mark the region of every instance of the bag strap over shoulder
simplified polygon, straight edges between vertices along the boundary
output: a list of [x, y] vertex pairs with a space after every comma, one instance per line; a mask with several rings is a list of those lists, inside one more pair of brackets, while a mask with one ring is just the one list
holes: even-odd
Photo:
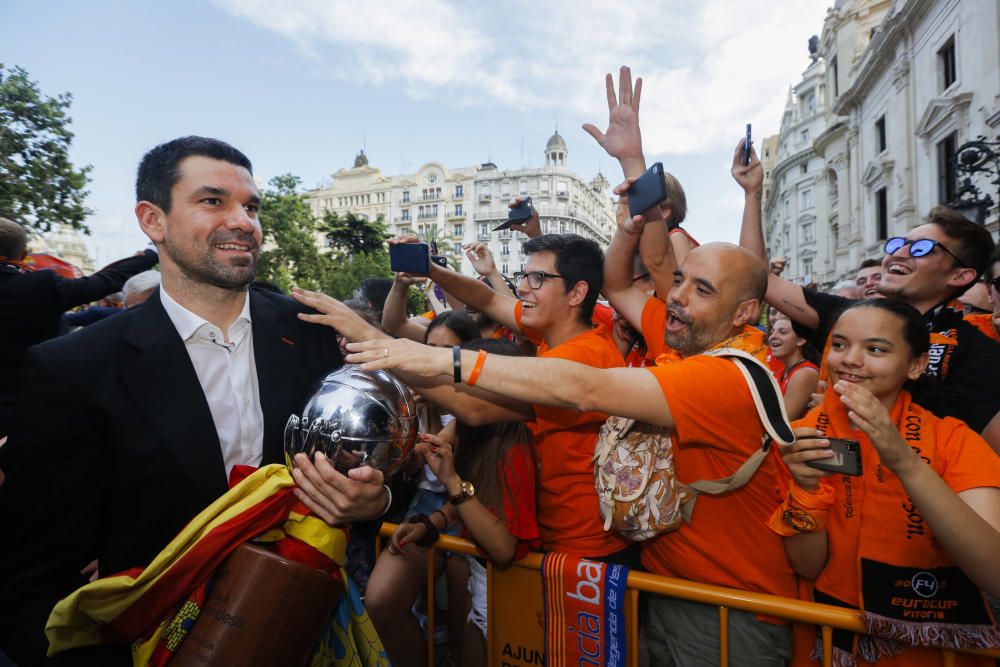
[[770, 438], [782, 444], [791, 444], [795, 439], [794, 431], [790, 425], [779, 385], [768, 368], [755, 357], [741, 350], [730, 348], [721, 348], [708, 353], [714, 356], [721, 356], [729, 358], [736, 364], [746, 380], [762, 423]]
[[760, 449], [753, 453], [732, 475], [716, 480], [699, 480], [685, 485], [693, 492], [682, 504], [682, 511], [685, 521], [690, 521], [697, 495], [701, 493], [717, 495], [738, 489], [746, 484], [753, 476], [766, 458], [772, 440], [785, 444], [791, 444], [796, 438], [789, 422], [778, 384], [768, 368], [756, 358], [746, 352], [732, 348], [721, 348], [708, 352], [713, 356], [729, 357], [741, 372], [749, 387], [760, 420], [767, 434]]

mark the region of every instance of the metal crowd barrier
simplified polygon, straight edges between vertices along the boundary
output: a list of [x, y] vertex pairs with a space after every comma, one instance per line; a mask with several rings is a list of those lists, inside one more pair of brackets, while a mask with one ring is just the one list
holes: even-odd
[[[627, 646], [626, 666], [638, 667], [638, 626], [637, 622], [639, 591], [718, 606], [720, 629], [720, 666], [728, 666], [728, 613], [733, 609], [820, 626], [824, 652], [823, 667], [831, 667], [833, 629], [839, 629], [864, 633], [865, 627], [859, 612], [845, 608], [771, 595], [745, 591], [641, 572], [631, 571], [628, 577], [625, 609]], [[497, 660], [494, 605], [496, 568], [487, 561], [488, 618], [487, 647], [488, 667], [502, 667]], [[427, 643], [428, 665], [435, 665], [434, 619], [435, 611], [435, 558], [429, 557], [427, 573]], [[430, 557], [438, 550], [475, 556], [479, 555], [472, 543], [466, 540], [442, 534], [434, 547], [428, 550]], [[955, 651], [942, 649], [944, 667], [954, 667], [957, 652], [1000, 658], [1000, 649], [966, 649]], [[542, 553], [531, 552], [523, 559], [514, 563], [510, 567], [541, 572]], [[391, 537], [397, 524], [384, 523], [376, 544], [376, 556], [381, 551], [381, 538]]]

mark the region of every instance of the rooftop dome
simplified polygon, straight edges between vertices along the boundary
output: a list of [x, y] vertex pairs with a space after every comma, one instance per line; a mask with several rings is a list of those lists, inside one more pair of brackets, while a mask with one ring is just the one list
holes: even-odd
[[561, 149], [565, 150], [567, 148], [566, 143], [563, 137], [556, 131], [548, 141], [546, 145], [546, 151], [554, 149]]

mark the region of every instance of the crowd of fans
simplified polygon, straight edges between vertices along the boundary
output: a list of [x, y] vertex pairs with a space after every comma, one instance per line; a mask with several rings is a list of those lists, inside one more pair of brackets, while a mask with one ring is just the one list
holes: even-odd
[[[447, 632], [453, 664], [486, 664], [486, 559], [504, 567], [533, 549], [557, 551], [672, 577], [863, 610], [871, 634], [834, 633], [835, 664], [940, 665], [932, 639], [954, 630], [973, 646], [997, 646], [1000, 637], [990, 609], [1000, 585], [1000, 256], [988, 231], [951, 210], [936, 206], [921, 225], [885, 243], [883, 257], [862, 261], [856, 276], [822, 291], [783, 279], [784, 259], [767, 257], [761, 223], [762, 168], [754, 152], [746, 165], [740, 140], [731, 173], [746, 198], [739, 244], [700, 244], [682, 228], [688, 208], [680, 181], [666, 173], [668, 200], [637, 217], [628, 213], [628, 189], [646, 169], [639, 131], [640, 83], [623, 67], [617, 89], [608, 75], [609, 127], [583, 126], [622, 167], [616, 230], [606, 253], [593, 241], [571, 234], [542, 234], [537, 214], [512, 229], [525, 235], [523, 271], [503, 277], [485, 243], [465, 246], [478, 280], [432, 263], [428, 274], [365, 279], [348, 302], [296, 288], [289, 298], [252, 285], [260, 238], [259, 205], [247, 158], [222, 142], [188, 137], [152, 150], [139, 169], [137, 217], [156, 247], [81, 280], [64, 280], [23, 268], [24, 233], [17, 224], [0, 219], [0, 436], [11, 436], [1, 451], [3, 524], [12, 538], [2, 555], [4, 648], [25, 665], [40, 660], [41, 627], [51, 605], [91, 575], [144, 565], [183, 524], [221, 492], [232, 466], [280, 461], [280, 423], [320, 373], [346, 361], [396, 373], [418, 400], [422, 435], [405, 473], [384, 489], [379, 472], [339, 474], [321, 457], [294, 460], [299, 499], [332, 527], [354, 522], [347, 564], [393, 665], [425, 665], [427, 548], [443, 533], [465, 536], [478, 545], [478, 557], [437, 555], [436, 569], [446, 585]], [[734, 491], [700, 498], [688, 524], [646, 542], [632, 542], [604, 525], [594, 484], [594, 453], [601, 427], [612, 414], [667, 428], [675, 440], [673, 465], [680, 482], [726, 478], [760, 448], [764, 432], [751, 391], [734, 362], [708, 353], [719, 348], [740, 349], [770, 366], [798, 439], [771, 450], [749, 482]], [[720, 646], [717, 608], [653, 596], [642, 605], [644, 659], [656, 665], [714, 665]], [[730, 664], [810, 664], [816, 643], [815, 629], [732, 610], [728, 638]], [[932, 614], [894, 618], [897, 581], [917, 582], [925, 574], [956, 603]], [[831, 440], [854, 440], [863, 466], [856, 476], [810, 466], [835, 458]], [[376, 561], [371, 545], [381, 516], [400, 524]], [[432, 307], [427, 313], [406, 313], [407, 294], [422, 286]], [[124, 287], [124, 303], [63, 314]], [[153, 385], [193, 394], [193, 402], [171, 404]], [[56, 521], [73, 524], [39, 539], [36, 532]], [[958, 664], [988, 664], [984, 658], [962, 655]], [[55, 339], [67, 326], [83, 329]], [[419, 242], [407, 235], [389, 244]]]

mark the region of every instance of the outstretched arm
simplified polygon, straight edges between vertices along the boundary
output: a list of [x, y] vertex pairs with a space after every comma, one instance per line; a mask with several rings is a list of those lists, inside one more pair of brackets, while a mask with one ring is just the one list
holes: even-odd
[[[639, 124], [639, 111], [643, 79], [637, 78], [633, 89], [630, 67], [624, 66], [620, 68], [618, 92], [616, 96], [613, 75], [606, 74], [606, 94], [609, 113], [608, 129], [602, 133], [594, 124], [586, 124], [582, 127], [613, 157], [619, 161], [627, 182], [640, 177], [646, 169]], [[649, 270], [661, 298], [665, 298], [673, 281], [673, 273], [677, 265], [666, 232], [661, 210], [657, 207], [645, 212], [645, 222], [649, 223], [642, 232], [638, 248], [643, 262]], [[618, 253], [606, 257], [606, 267], [609, 258], [613, 262], [625, 261], [631, 286], [631, 266], [636, 246], [632, 245], [632, 254], [626, 258]], [[636, 329], [641, 325], [630, 316], [626, 317]], [[611, 271], [617, 275], [623, 267], [614, 265]], [[618, 305], [612, 304], [620, 312], [625, 313]], [[616, 288], [620, 287], [612, 276], [612, 280]], [[634, 310], [627, 304], [621, 304], [627, 309]], [[605, 282], [605, 294], [610, 299]], [[642, 305], [638, 307], [640, 319]], [[619, 221], [623, 214], [619, 209]]]
[[[734, 178], [744, 190], [745, 203], [740, 235], [740, 245], [756, 254], [766, 263], [767, 255], [763, 232], [761, 204], [763, 179], [763, 169], [752, 147], [749, 165], [741, 165], [745, 138], [739, 141], [734, 154], [731, 172]], [[805, 300], [802, 287], [771, 272], [765, 300], [797, 323], [815, 329], [819, 324], [819, 315]]]
[[616, 214], [617, 227], [605, 255], [603, 292], [612, 307], [623, 316], [634, 329], [641, 330], [642, 314], [649, 296], [640, 289], [632, 285], [633, 279], [632, 270], [634, 257], [639, 245], [653, 227], [663, 227], [662, 222], [658, 220], [651, 225], [645, 226], [640, 215], [633, 219], [629, 216], [627, 187], [635, 179], [629, 179], [615, 190], [620, 196]]
[[[443, 289], [447, 295], [487, 315], [496, 321], [514, 330], [518, 329], [515, 314], [515, 307], [518, 300], [509, 294], [498, 292], [473, 278], [431, 262], [429, 277]], [[420, 242], [416, 235], [410, 234], [389, 240], [390, 244]]]
[[294, 287], [290, 295], [301, 303], [318, 311], [318, 313], [299, 313], [298, 317], [304, 321], [329, 326], [345, 337], [352, 341], [380, 338], [384, 335], [379, 329], [369, 324], [356, 313], [339, 301], [323, 293], [304, 290], [298, 287]]
[[[632, 418], [672, 428], [673, 419], [662, 391], [655, 377], [647, 369], [625, 368], [600, 369], [562, 359], [487, 356], [476, 381], [476, 388], [532, 403], [585, 411], [598, 411]], [[427, 378], [451, 378], [453, 373], [452, 350], [419, 345], [408, 341], [396, 339], [350, 343], [348, 359], [351, 363], [361, 363], [366, 370], [399, 369]], [[461, 351], [461, 375], [464, 387], [469, 381], [478, 356], [476, 351]]]

